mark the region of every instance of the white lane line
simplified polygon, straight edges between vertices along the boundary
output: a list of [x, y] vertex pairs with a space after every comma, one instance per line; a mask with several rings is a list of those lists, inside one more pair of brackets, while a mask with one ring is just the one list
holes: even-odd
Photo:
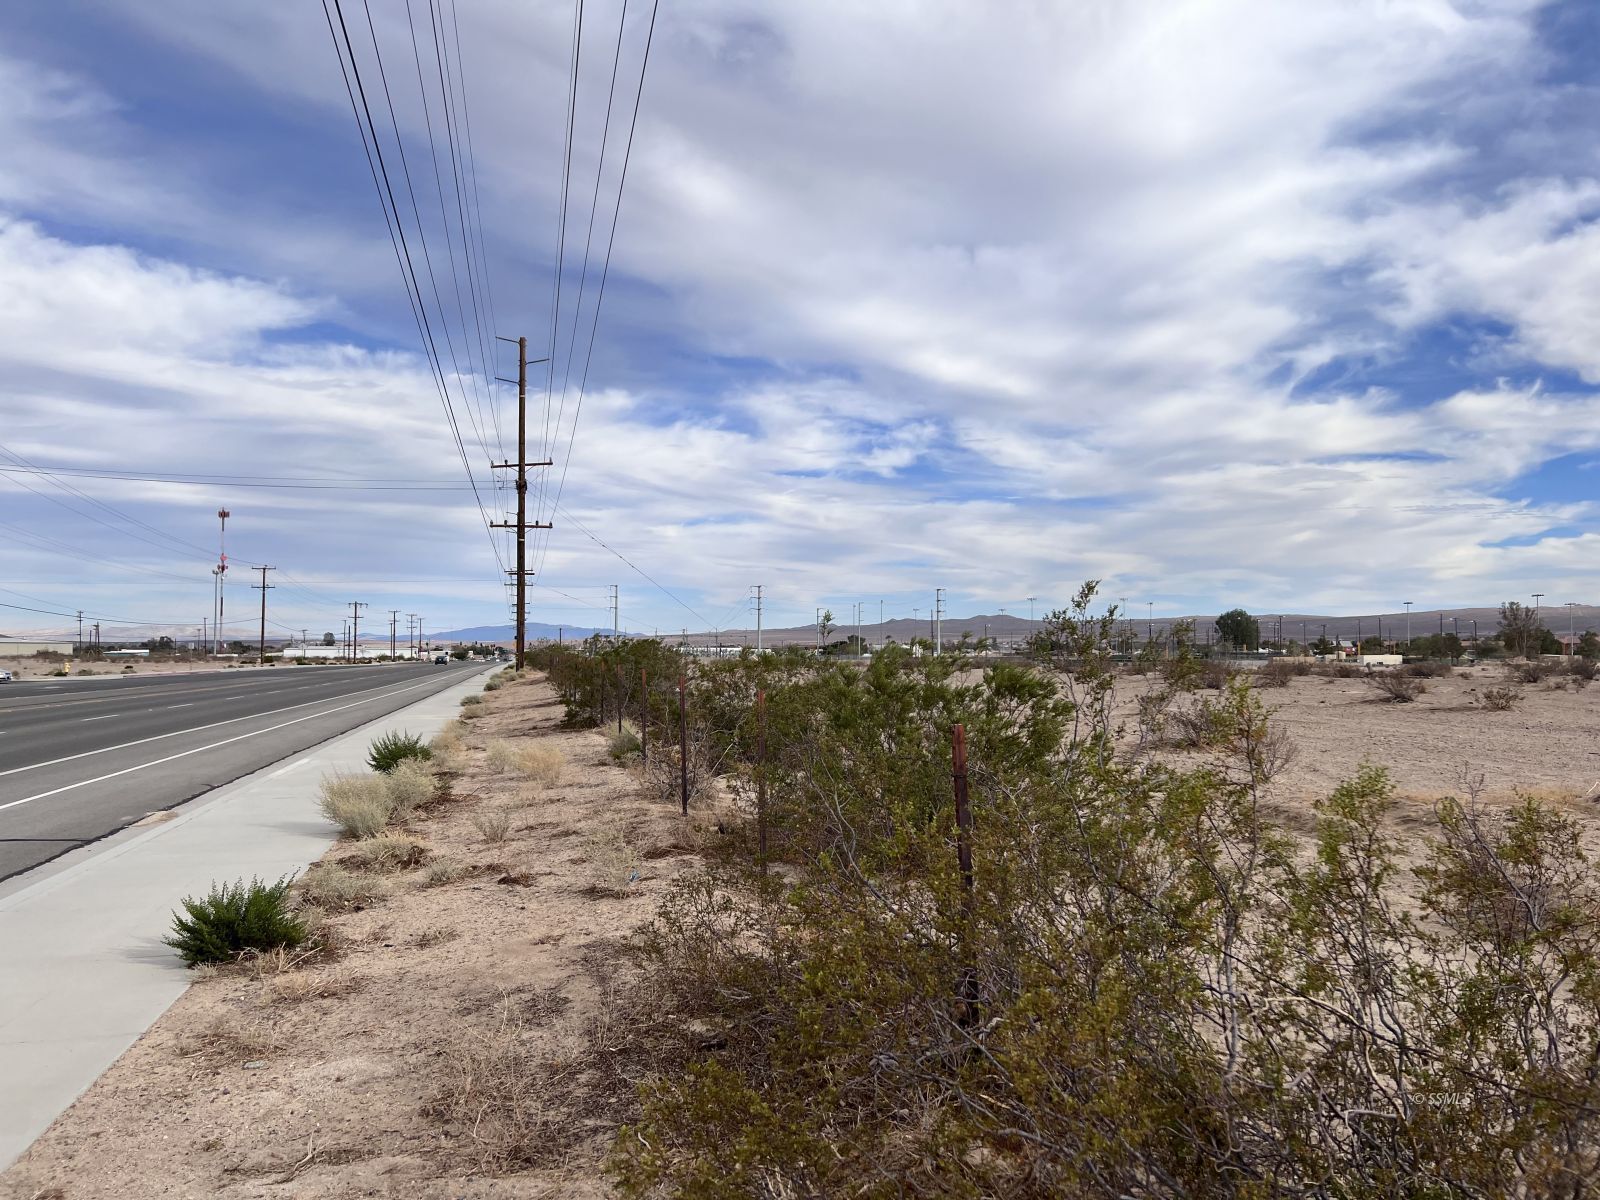
[[[345, 705], [314, 714], [307, 714], [276, 725], [233, 737], [93, 778], [66, 785], [0, 805], [0, 811], [90, 785], [126, 775], [149, 767], [163, 764], [310, 720], [329, 715], [368, 703], [380, 697], [373, 695]], [[390, 694], [394, 695], [429, 685], [433, 681], [425, 681]]]
[[120, 714], [102, 714], [102, 715], [79, 719], [84, 722], [93, 721], [109, 718]]
[[194, 702], [187, 702], [179, 704], [166, 706], [168, 710], [193, 706]]
[[[14, 774], [71, 761], [103, 753], [111, 752], [155, 741], [220, 727], [229, 724], [275, 714], [326, 702], [326, 700], [305, 702], [281, 708], [229, 719], [140, 739], [116, 745], [79, 753], [11, 769], [0, 771], [0, 778]], [[374, 696], [382, 694], [382, 690], [374, 689]]]

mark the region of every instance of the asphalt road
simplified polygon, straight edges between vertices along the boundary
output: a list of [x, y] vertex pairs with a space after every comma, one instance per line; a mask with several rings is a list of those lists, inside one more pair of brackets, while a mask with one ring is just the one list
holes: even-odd
[[0, 685], [0, 881], [19, 873], [450, 686], [484, 667], [453, 664], [311, 667], [205, 673], [48, 680]]

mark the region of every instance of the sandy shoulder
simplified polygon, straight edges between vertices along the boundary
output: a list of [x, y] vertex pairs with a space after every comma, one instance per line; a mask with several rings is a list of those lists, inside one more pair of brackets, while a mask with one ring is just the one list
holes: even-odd
[[[590, 1049], [625, 963], [619, 947], [652, 916], [670, 879], [695, 864], [693, 837], [672, 806], [644, 799], [638, 774], [612, 764], [603, 732], [560, 730], [561, 707], [547, 684], [534, 676], [487, 696], [483, 716], [467, 722], [463, 767], [449, 798], [414, 816], [406, 828], [427, 842], [432, 863], [381, 876], [382, 897], [328, 918], [332, 954], [218, 972], [198, 982], [0, 1178], [3, 1198], [354, 1196], [601, 1196], [609, 1193], [598, 1168], [614, 1134], [615, 1108], [592, 1098], [622, 1092]], [[567, 763], [560, 781], [548, 786], [517, 781], [488, 768], [485, 747], [507, 737], [559, 748]], [[466, 872], [450, 883], [430, 883], [430, 865], [458, 862]], [[505, 842], [493, 842], [496, 810], [509, 817]], [[324, 861], [351, 860], [342, 843]]]

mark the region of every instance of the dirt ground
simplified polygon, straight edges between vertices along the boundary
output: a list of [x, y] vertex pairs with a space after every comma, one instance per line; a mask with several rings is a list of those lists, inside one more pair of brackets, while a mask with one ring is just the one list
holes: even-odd
[[[603, 1061], [615, 985], [626, 973], [624, 943], [650, 918], [671, 879], [696, 865], [706, 830], [678, 818], [675, 805], [646, 797], [641, 774], [611, 762], [604, 732], [559, 729], [561, 707], [543, 680], [532, 676], [489, 695], [464, 727], [465, 745], [449, 797], [412, 817], [407, 828], [428, 844], [428, 862], [373, 877], [382, 894], [327, 917], [330, 953], [216, 971], [198, 983], [0, 1179], [0, 1200], [117, 1197], [603, 1197], [611, 1193], [601, 1174], [620, 1100], [632, 1091]], [[1510, 712], [1486, 711], [1473, 701], [1479, 690], [1505, 682], [1501, 667], [1481, 667], [1426, 681], [1427, 691], [1412, 704], [1385, 703], [1365, 680], [1307, 676], [1259, 693], [1296, 746], [1295, 759], [1270, 787], [1269, 810], [1292, 832], [1310, 831], [1311, 803], [1368, 762], [1389, 768], [1400, 797], [1392, 824], [1416, 854], [1436, 798], [1460, 792], [1463, 769], [1483, 774], [1483, 796], [1493, 803], [1530, 793], [1580, 818], [1590, 850], [1600, 849], [1600, 745], [1595, 736], [1600, 686], [1521, 684], [1522, 702]], [[502, 740], [558, 748], [566, 763], [559, 782], [539, 785], [490, 769], [486, 748]], [[1118, 702], [1129, 719], [1152, 678], [1120, 680]], [[354, 865], [355, 853], [345, 842], [324, 861]], [[498, 841], [497, 813], [508, 819], [504, 841]]]
[[[562, 709], [546, 684], [532, 677], [486, 695], [481, 715], [464, 722], [463, 768], [447, 798], [412, 816], [406, 828], [428, 843], [428, 862], [375, 877], [383, 895], [325, 918], [333, 949], [305, 960], [273, 959], [212, 972], [188, 991], [0, 1180], [4, 1199], [158, 1197], [596, 1197], [609, 1194], [599, 1171], [613, 1128], [604, 1098], [632, 1091], [592, 1058], [622, 960], [620, 944], [653, 914], [669, 880], [695, 862], [696, 833], [671, 805], [643, 798], [639, 774], [612, 764], [604, 733], [558, 729]], [[484, 747], [499, 739], [557, 747], [566, 763], [552, 785], [520, 781], [488, 767]], [[324, 862], [355, 864], [350, 843], [340, 843]], [[465, 872], [449, 883], [439, 863], [458, 864]]]
[[[1475, 702], [1482, 690], [1507, 685], [1506, 669], [1497, 663], [1459, 668], [1450, 677], [1424, 680], [1426, 691], [1411, 703], [1388, 702], [1366, 679], [1314, 675], [1292, 678], [1285, 687], [1258, 690], [1274, 724], [1285, 730], [1294, 747], [1294, 757], [1268, 788], [1269, 810], [1288, 831], [1306, 835], [1312, 828], [1312, 805], [1367, 764], [1385, 767], [1396, 787], [1396, 804], [1391, 823], [1401, 833], [1422, 832], [1432, 821], [1432, 805], [1443, 796], [1465, 797], [1464, 777], [1481, 776], [1481, 799], [1494, 806], [1528, 795], [1580, 819], [1587, 850], [1600, 855], [1600, 683], [1579, 688], [1564, 675], [1535, 684], [1514, 684], [1523, 699], [1510, 711], [1489, 711]], [[1118, 715], [1132, 725], [1138, 697], [1159, 684], [1155, 677], [1129, 677], [1118, 681]]]

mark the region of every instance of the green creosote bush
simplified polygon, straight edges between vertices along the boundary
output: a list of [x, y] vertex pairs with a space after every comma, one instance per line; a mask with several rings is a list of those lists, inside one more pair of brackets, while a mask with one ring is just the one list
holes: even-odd
[[483, 691], [490, 692], [500, 690], [504, 685], [503, 681], [498, 677], [491, 677], [483, 684]]
[[[1236, 679], [1209, 706], [1212, 755], [1195, 768], [1119, 750], [1104, 644], [1112, 631], [1087, 613], [1088, 588], [1071, 611], [1050, 617], [1049, 673], [994, 667], [974, 683], [959, 665], [885, 656], [861, 668], [816, 664], [775, 684], [773, 663], [696, 665], [693, 714], [735, 785], [753, 764], [740, 712], [758, 685], [768, 690], [767, 784], [773, 855], [796, 865], [781, 887], [739, 855], [675, 882], [641, 947], [643, 972], [604, 1041], [608, 1059], [643, 1079], [640, 1104], [616, 1141], [610, 1166], [625, 1195], [821, 1195], [1008, 1197], [1577, 1196], [1600, 1169], [1600, 1119], [1592, 1064], [1600, 1059], [1600, 888], [1572, 820], [1532, 803], [1491, 811], [1474, 792], [1440, 802], [1415, 896], [1388, 827], [1394, 789], [1382, 769], [1366, 767], [1316, 806], [1312, 854], [1301, 853], [1261, 812], [1273, 731], [1255, 692]], [[957, 863], [948, 730], [957, 720], [967, 728], [973, 872], [969, 891]]]
[[404, 762], [416, 760], [426, 761], [432, 758], [433, 751], [419, 736], [404, 732], [395, 731], [384, 734], [375, 740], [369, 748], [368, 763], [372, 770], [386, 774]]
[[483, 695], [473, 694], [462, 697], [459, 704], [464, 708], [480, 705], [484, 703]]
[[247, 951], [263, 951], [300, 945], [307, 937], [307, 930], [302, 920], [289, 910], [288, 895], [294, 876], [285, 876], [272, 885], [253, 878], [250, 883], [216, 884], [204, 898], [185, 897], [181, 902], [183, 912], [173, 914], [173, 933], [163, 941], [177, 951], [187, 966], [231, 962]]

